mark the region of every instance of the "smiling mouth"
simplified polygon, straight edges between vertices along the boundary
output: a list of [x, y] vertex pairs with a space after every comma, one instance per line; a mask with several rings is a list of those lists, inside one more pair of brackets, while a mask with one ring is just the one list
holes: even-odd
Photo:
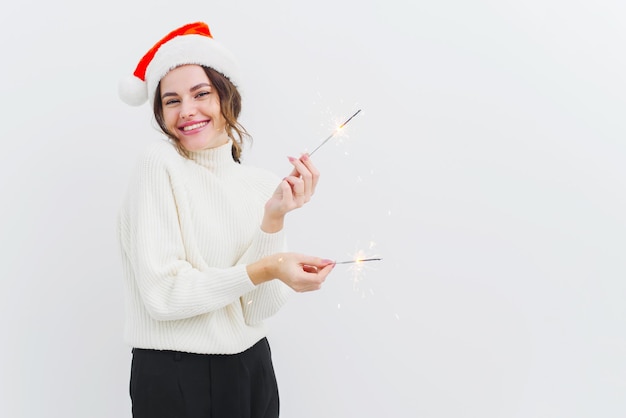
[[184, 132], [186, 132], [204, 127], [205, 126], [210, 122], [207, 121], [202, 121], [204, 122], [193, 123], [195, 124], [185, 126], [181, 128], [180, 129]]

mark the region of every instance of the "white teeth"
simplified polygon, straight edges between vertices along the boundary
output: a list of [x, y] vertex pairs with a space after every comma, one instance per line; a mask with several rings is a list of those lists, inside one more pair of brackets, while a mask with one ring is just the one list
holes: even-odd
[[208, 124], [208, 122], [200, 122], [195, 124], [186, 126], [181, 129], [184, 131], [188, 131], [192, 130], [197, 129]]

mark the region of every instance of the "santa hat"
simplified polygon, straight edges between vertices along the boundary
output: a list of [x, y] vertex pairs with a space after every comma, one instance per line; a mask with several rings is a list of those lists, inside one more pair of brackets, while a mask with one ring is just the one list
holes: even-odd
[[132, 76], [128, 76], [121, 79], [118, 86], [118, 92], [121, 99], [126, 103], [133, 106], [138, 106], [149, 100], [152, 105], [158, 83], [171, 70], [179, 66], [187, 64], [197, 64], [213, 68], [228, 78], [237, 86], [239, 77], [237, 64], [231, 53], [223, 46], [213, 39], [207, 24], [202, 22], [197, 22], [185, 25], [171, 32], [154, 45], [143, 57], [139, 62]]

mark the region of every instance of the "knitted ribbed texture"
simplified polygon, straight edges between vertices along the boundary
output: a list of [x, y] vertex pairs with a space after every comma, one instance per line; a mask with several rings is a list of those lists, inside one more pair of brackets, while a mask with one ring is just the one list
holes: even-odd
[[235, 163], [232, 158], [230, 143], [217, 148], [191, 153], [191, 160], [181, 157], [170, 143], [162, 142], [149, 147], [140, 160], [119, 215], [118, 231], [125, 277], [125, 340], [131, 347], [174, 350], [197, 353], [230, 354], [244, 351], [267, 334], [262, 320], [273, 315], [285, 302], [291, 290], [277, 279], [255, 287], [247, 274], [245, 265], [264, 256], [286, 250], [283, 231], [269, 235], [260, 230], [264, 204], [278, 185], [279, 179], [269, 172]]

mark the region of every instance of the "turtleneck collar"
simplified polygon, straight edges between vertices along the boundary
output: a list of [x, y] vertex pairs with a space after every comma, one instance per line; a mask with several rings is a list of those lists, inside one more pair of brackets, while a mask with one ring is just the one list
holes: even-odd
[[192, 151], [188, 153], [191, 160], [204, 167], [212, 171], [226, 169], [238, 163], [233, 160], [232, 153], [232, 140], [230, 140], [225, 144], [220, 146], [199, 151]]

